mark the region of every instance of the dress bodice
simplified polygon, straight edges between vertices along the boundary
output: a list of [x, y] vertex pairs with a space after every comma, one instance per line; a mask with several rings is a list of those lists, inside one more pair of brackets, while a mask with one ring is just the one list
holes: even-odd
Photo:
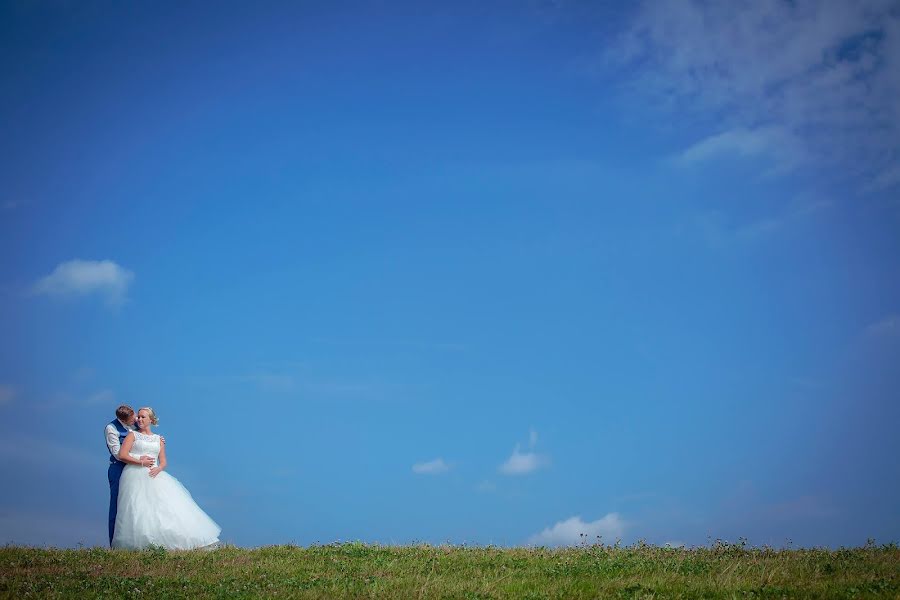
[[133, 433], [135, 439], [129, 454], [132, 458], [138, 458], [143, 455], [152, 456], [157, 463], [160, 450], [160, 436], [156, 434], [147, 435], [136, 431]]

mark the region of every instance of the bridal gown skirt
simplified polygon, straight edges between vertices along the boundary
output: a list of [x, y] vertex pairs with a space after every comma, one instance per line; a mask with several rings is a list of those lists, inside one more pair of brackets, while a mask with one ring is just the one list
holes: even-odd
[[120, 481], [117, 514], [112, 547], [138, 549], [153, 545], [175, 550], [184, 550], [208, 546], [217, 542], [221, 529], [195, 502], [186, 488], [174, 477], [163, 471], [154, 478], [150, 477], [148, 468], [130, 464], [125, 466]]

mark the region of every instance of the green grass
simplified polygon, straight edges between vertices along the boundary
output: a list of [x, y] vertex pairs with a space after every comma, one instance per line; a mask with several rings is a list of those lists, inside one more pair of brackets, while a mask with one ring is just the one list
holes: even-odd
[[275, 546], [247, 550], [228, 546], [214, 551], [168, 552], [160, 548], [138, 551], [114, 551], [103, 549], [64, 550], [0, 547], [0, 597], [247, 598], [265, 596], [304, 598], [599, 598], [900, 598], [900, 550], [895, 544], [848, 549], [762, 549], [719, 543], [710, 548], [672, 549], [642, 545], [619, 548], [598, 545], [557, 550], [518, 548], [438, 546], [385, 546], [350, 543], [304, 547]]

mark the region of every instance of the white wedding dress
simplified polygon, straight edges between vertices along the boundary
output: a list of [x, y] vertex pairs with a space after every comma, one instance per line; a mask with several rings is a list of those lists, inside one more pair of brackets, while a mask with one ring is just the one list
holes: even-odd
[[[119, 484], [118, 505], [112, 547], [134, 549], [144, 548], [152, 544], [169, 549], [182, 550], [209, 546], [217, 542], [221, 529], [195, 502], [185, 487], [174, 477], [163, 471], [154, 478], [149, 476], [149, 468], [129, 464], [124, 467]], [[129, 454], [136, 459], [145, 454], [158, 460], [160, 448], [160, 436], [155, 434], [147, 435], [134, 431], [134, 443]]]

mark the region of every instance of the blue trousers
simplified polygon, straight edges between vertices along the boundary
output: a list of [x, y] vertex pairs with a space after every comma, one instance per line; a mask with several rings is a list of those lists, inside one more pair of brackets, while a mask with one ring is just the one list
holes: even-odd
[[109, 541], [111, 547], [113, 538], [117, 511], [117, 503], [120, 478], [126, 464], [118, 460], [109, 464], [108, 475], [110, 490], [109, 521]]

